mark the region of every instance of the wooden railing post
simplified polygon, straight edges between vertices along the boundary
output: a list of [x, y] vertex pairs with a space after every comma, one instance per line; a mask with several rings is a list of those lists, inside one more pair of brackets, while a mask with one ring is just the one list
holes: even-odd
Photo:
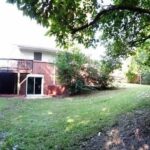
[[20, 72], [18, 72], [17, 75], [17, 95], [19, 95], [20, 91]]

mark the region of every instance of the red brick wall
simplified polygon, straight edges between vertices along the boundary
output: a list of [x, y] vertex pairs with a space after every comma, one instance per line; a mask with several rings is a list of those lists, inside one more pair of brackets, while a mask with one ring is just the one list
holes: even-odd
[[41, 62], [35, 61], [33, 63], [33, 74], [40, 74], [44, 75], [44, 94], [48, 94], [48, 87], [49, 85], [53, 85], [54, 83], [54, 64], [50, 64], [45, 62]]

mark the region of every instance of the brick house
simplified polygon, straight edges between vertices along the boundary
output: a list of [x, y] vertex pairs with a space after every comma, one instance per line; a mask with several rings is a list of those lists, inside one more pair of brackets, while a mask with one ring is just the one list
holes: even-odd
[[6, 94], [15, 95], [36, 96], [40, 96], [47, 95], [49, 91], [48, 87], [51, 85], [55, 85], [55, 66], [54, 64], [57, 51], [56, 49], [51, 49], [38, 47], [34, 47], [19, 45], [14, 45], [10, 47], [8, 47], [5, 49], [1, 50], [0, 61], [0, 95]]

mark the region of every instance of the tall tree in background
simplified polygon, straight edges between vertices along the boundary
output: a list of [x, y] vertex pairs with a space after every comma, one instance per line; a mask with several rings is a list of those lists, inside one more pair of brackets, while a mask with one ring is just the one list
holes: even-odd
[[111, 44], [112, 45], [120, 48], [115, 49], [114, 52], [116, 57], [120, 56], [124, 57], [135, 52], [135, 48], [140, 46], [144, 44], [150, 40], [150, 0], [112, 0], [109, 5], [106, 5], [106, 0], [8, 0], [6, 1], [17, 5], [18, 8], [23, 11], [24, 14], [31, 17], [44, 26], [48, 29], [47, 35], [54, 35], [57, 41], [60, 45], [67, 46], [68, 42], [76, 41], [86, 46], [87, 47], [95, 45], [102, 40], [109, 48]]

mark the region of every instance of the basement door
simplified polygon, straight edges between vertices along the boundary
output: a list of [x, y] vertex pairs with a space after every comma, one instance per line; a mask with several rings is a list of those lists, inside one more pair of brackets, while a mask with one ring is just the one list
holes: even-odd
[[43, 79], [44, 79], [43, 75], [34, 74], [30, 74], [27, 76], [27, 79], [26, 84], [27, 84], [26, 88], [27, 86], [26, 91], [26, 95], [28, 96], [32, 96], [37, 95], [35, 96], [39, 95], [39, 96], [43, 95]]

